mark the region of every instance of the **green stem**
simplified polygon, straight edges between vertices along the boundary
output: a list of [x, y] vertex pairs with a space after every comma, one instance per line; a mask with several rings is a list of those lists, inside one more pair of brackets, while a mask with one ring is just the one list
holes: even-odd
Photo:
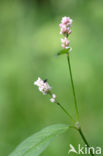
[[[73, 122], [74, 124], [76, 122], [72, 117], [68, 111], [56, 100], [55, 102], [64, 112]], [[50, 91], [47, 93], [51, 96], [52, 96], [52, 92]]]
[[79, 122], [79, 113], [77, 104], [77, 100], [76, 97], [74, 84], [72, 74], [71, 66], [70, 61], [70, 57], [68, 52], [67, 56], [68, 64], [69, 68], [70, 76], [72, 87], [74, 99], [75, 107], [77, 119]]
[[[87, 146], [88, 147], [90, 147], [82, 131], [80, 127], [78, 130], [80, 135], [81, 135], [82, 138], [84, 142]], [[93, 152], [91, 151], [93, 150], [90, 150], [90, 154], [93, 156], [94, 156]]]
[[[67, 57], [69, 69], [71, 81], [73, 93], [75, 106], [76, 114], [78, 122], [79, 120], [79, 113], [77, 104], [77, 100], [76, 97], [74, 84], [72, 74], [71, 66], [70, 61], [70, 57], [68, 53], [67, 56]], [[78, 130], [80, 135], [82, 138], [84, 142], [87, 146], [88, 147], [90, 147], [81, 129], [82, 128], [77, 128], [77, 130]], [[93, 152], [91, 151], [93, 150], [90, 150], [90, 154], [93, 156], [94, 156]]]
[[66, 113], [73, 122], [74, 124], [75, 122], [75, 121], [70, 114], [60, 103], [56, 101], [56, 104]]

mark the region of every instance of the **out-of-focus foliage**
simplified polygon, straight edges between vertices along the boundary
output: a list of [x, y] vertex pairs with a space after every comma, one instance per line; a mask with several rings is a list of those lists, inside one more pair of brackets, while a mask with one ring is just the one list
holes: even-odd
[[[61, 49], [59, 30], [59, 24], [62, 16], [70, 16], [73, 20], [72, 33], [70, 39], [73, 50], [71, 53], [71, 58], [72, 70], [75, 84], [81, 120], [85, 134], [92, 145], [97, 146], [102, 146], [103, 144], [102, 138], [103, 126], [102, 122], [103, 116], [103, 107], [102, 103], [103, 99], [103, 59], [103, 6], [103, 0], [44, 0], [1, 0], [0, 3], [0, 156], [6, 156], [23, 140], [35, 132], [48, 125], [56, 123], [67, 123], [70, 121], [56, 105], [49, 102], [49, 96], [43, 96], [33, 85], [34, 79], [35, 81], [39, 75], [43, 79], [48, 78], [49, 83], [52, 87], [53, 91], [57, 96], [61, 103], [74, 115], [74, 107], [72, 91], [69, 75], [66, 57], [63, 55], [56, 57], [56, 53]], [[75, 131], [71, 130], [69, 132], [55, 141], [42, 155], [43, 156], [47, 155], [51, 156], [56, 155], [62, 156], [67, 154], [70, 143], [77, 147], [77, 143], [82, 143], [80, 136]]]

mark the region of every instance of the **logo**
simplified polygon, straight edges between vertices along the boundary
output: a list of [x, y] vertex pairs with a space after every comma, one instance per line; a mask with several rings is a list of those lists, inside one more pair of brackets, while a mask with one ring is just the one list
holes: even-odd
[[76, 154], [91, 154], [91, 152], [94, 154], [98, 154], [98, 155], [102, 153], [102, 151], [101, 147], [94, 147], [96, 148], [92, 147], [88, 147], [86, 144], [83, 148], [79, 143], [77, 149], [75, 149], [75, 148], [71, 143], [70, 145], [70, 150], [69, 148], [68, 154], [72, 153], [72, 152]]

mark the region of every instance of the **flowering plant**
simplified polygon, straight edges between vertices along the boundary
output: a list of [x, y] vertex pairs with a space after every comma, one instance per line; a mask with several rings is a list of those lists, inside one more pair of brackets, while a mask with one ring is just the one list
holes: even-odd
[[[60, 34], [65, 38], [61, 38], [62, 45], [61, 45], [63, 49], [58, 53], [57, 54], [58, 56], [64, 54], [66, 55], [68, 63], [70, 75], [71, 82], [72, 88], [73, 93], [74, 101], [76, 116], [74, 119], [71, 115], [58, 100], [55, 94], [53, 92], [52, 94], [52, 89], [50, 85], [48, 83], [47, 79], [43, 80], [39, 77], [38, 78], [34, 83], [34, 85], [36, 85], [38, 87], [39, 91], [43, 93], [43, 95], [50, 95], [50, 102], [57, 104], [63, 111], [71, 120], [72, 121], [72, 125], [58, 124], [50, 126], [40, 131], [28, 138], [15, 149], [16, 150], [9, 155], [12, 156], [39, 156], [43, 150], [47, 147], [54, 137], [63, 133], [70, 128], [72, 128], [76, 129], [79, 133], [81, 137], [86, 145], [87, 149], [88, 148], [90, 147], [85, 137], [81, 128], [78, 108], [76, 95], [75, 90], [72, 73], [70, 59], [70, 53], [72, 49], [69, 45], [70, 45], [69, 36], [71, 34], [72, 20], [70, 17], [63, 17], [60, 24], [59, 23], [60, 30]], [[91, 148], [90, 150], [90, 154], [93, 156], [95, 156]]]

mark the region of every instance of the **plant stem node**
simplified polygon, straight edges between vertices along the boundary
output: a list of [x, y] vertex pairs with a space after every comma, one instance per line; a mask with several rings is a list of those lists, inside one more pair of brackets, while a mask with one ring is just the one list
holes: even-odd
[[80, 124], [81, 123], [77, 122], [75, 124], [76, 129], [80, 129]]

